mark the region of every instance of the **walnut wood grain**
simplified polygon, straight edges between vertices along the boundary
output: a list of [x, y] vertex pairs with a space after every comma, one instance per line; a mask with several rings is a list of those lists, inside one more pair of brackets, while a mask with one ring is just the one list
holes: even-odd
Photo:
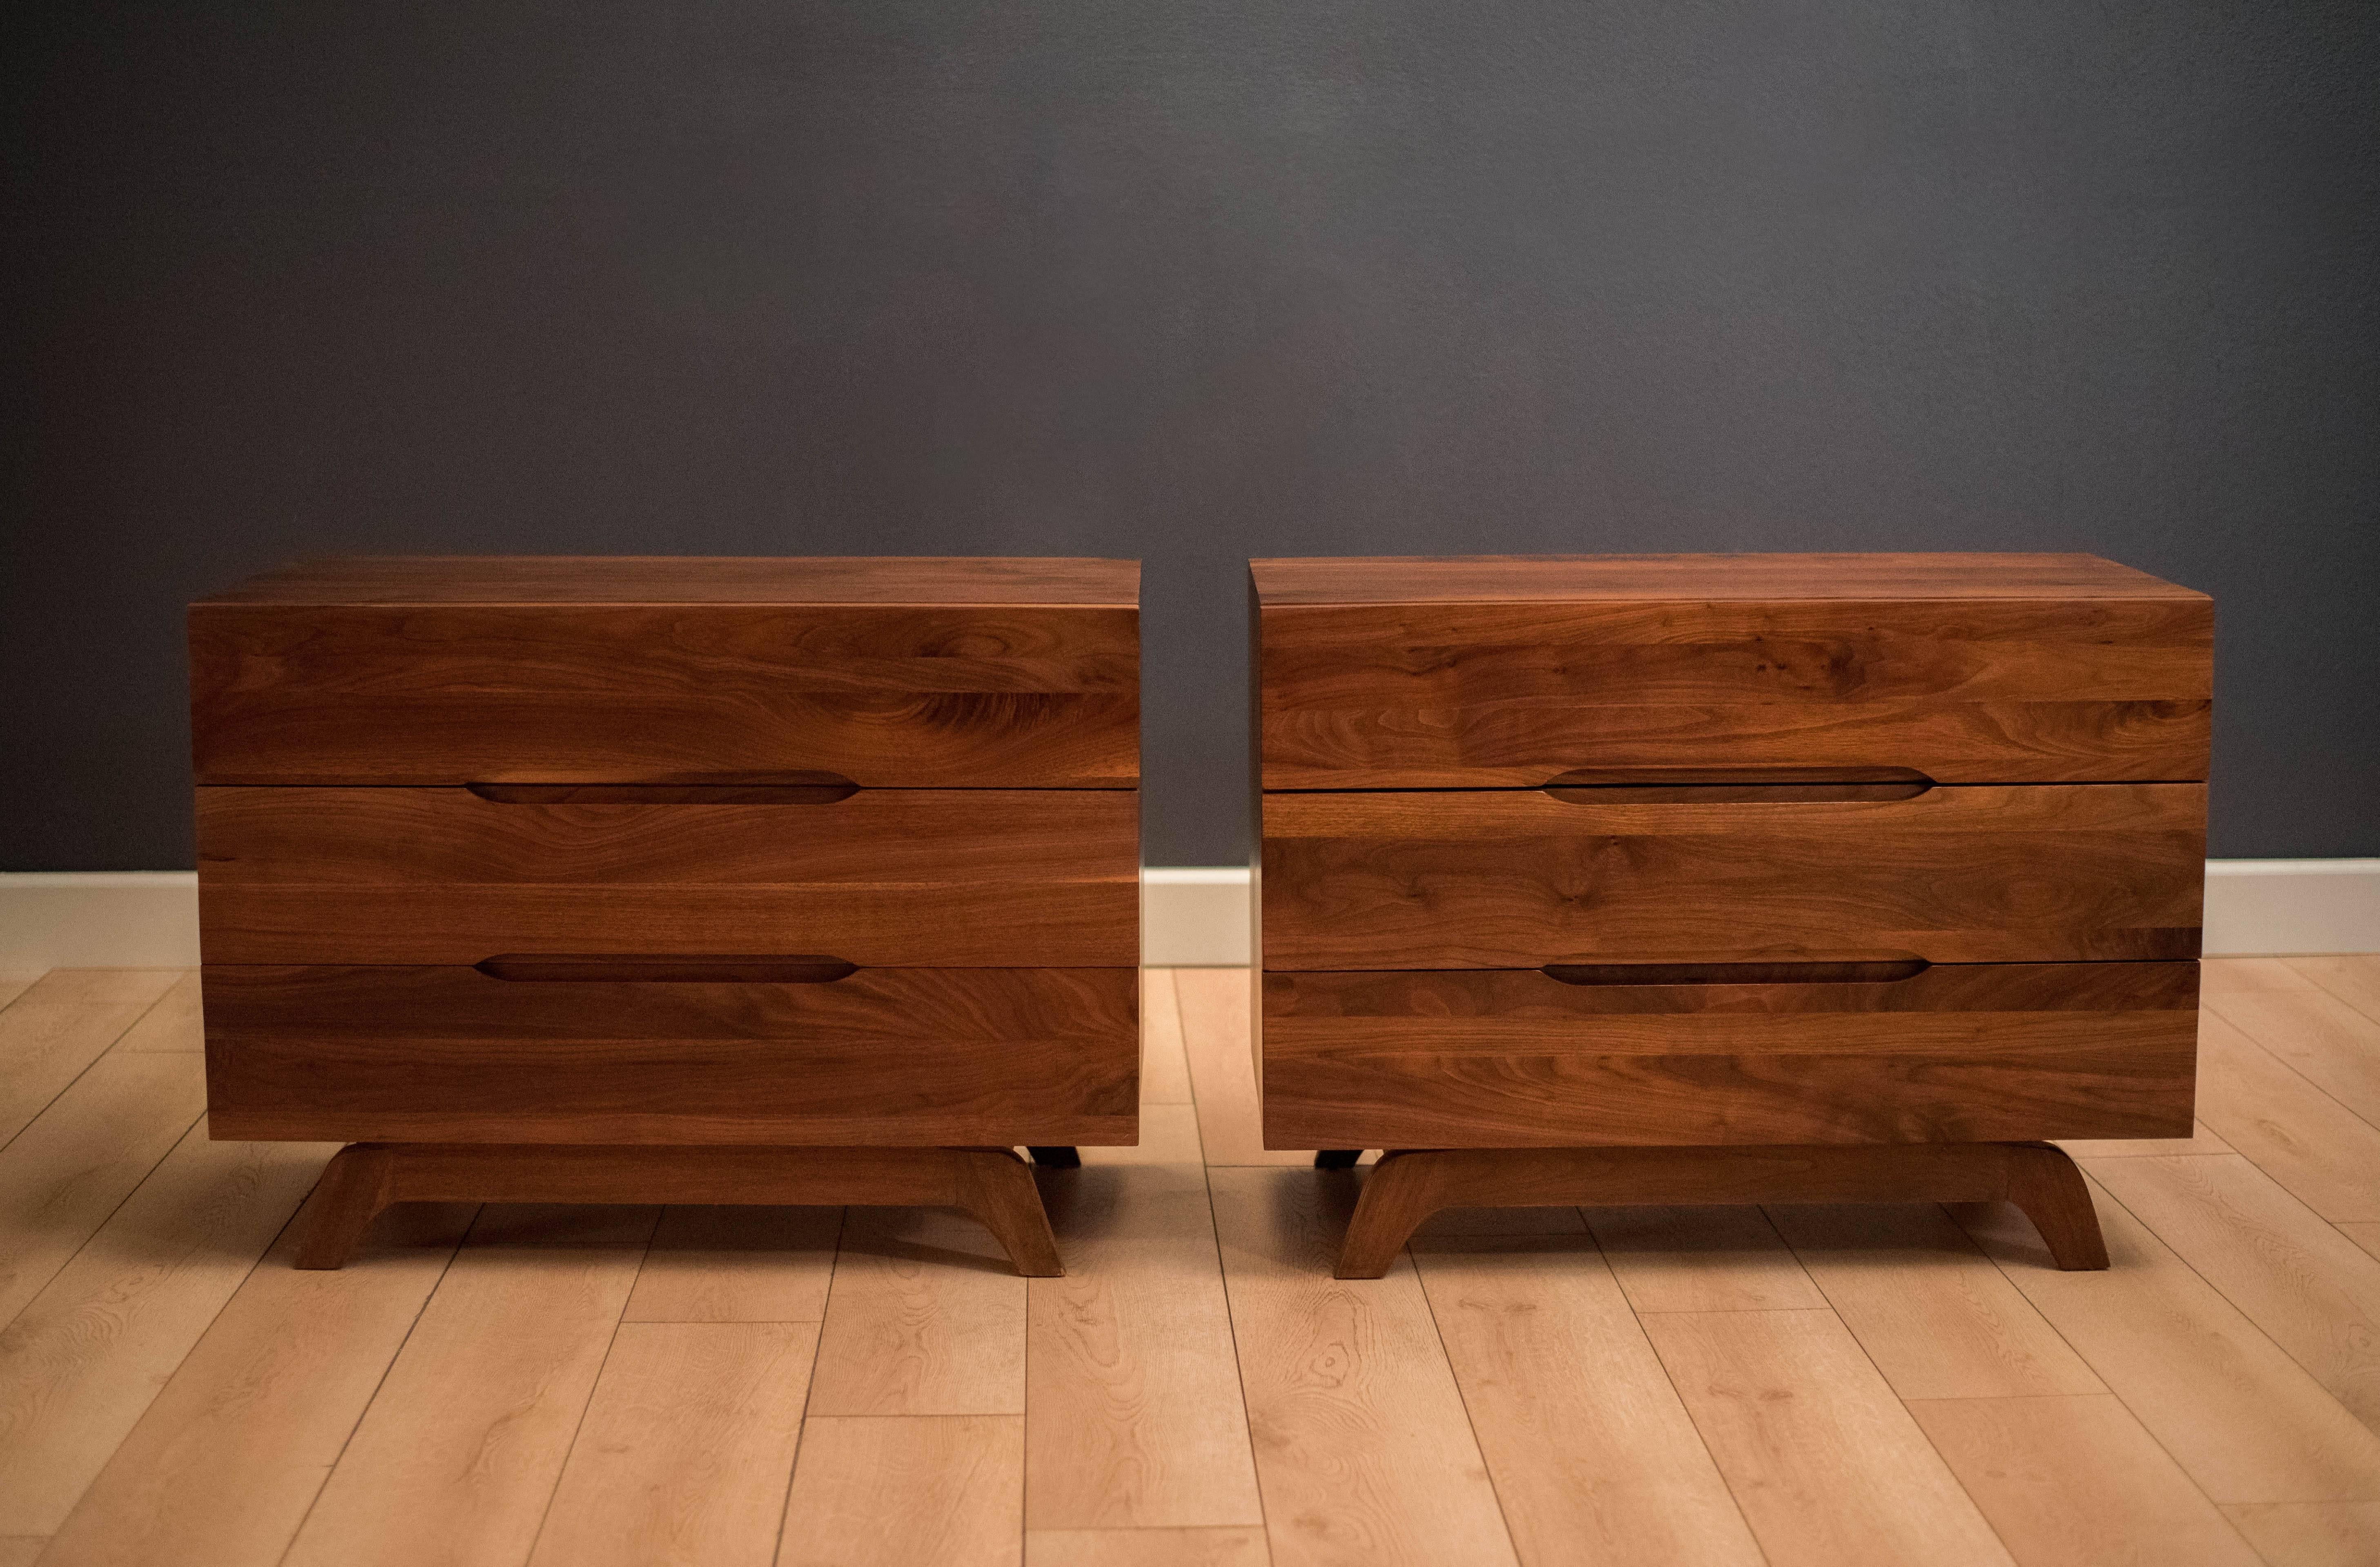
[[1134, 608], [1007, 603], [914, 605], [560, 601], [298, 604], [222, 601], [194, 604], [189, 615], [194, 761], [200, 784], [767, 784], [837, 777], [868, 786], [1123, 788], [1137, 782], [1137, 613]]
[[211, 964], [341, 963], [472, 965], [497, 955], [813, 954], [871, 966], [1131, 966], [1137, 964], [1138, 796], [1135, 791], [866, 790], [822, 803], [505, 803], [455, 788], [209, 787], [197, 791], [202, 949]]
[[329, 1270], [342, 1267], [375, 1215], [390, 1204], [413, 1201], [936, 1206], [962, 1208], [990, 1229], [1023, 1276], [1062, 1276], [1055, 1243], [1028, 1167], [1007, 1148], [609, 1148], [361, 1143], [342, 1149], [328, 1165], [296, 1267]]
[[1138, 1039], [1135, 969], [871, 969], [831, 984], [509, 982], [456, 967], [213, 966], [203, 970], [211, 1131], [220, 1138], [419, 1142], [853, 1145], [1130, 1145], [1136, 1137]]
[[996, 604], [1131, 608], [1138, 602], [1139, 568], [1137, 561], [1062, 557], [581, 556], [336, 556], [292, 563], [200, 601], [200, 604], [257, 604], [281, 606], [494, 604]]
[[1978, 1142], [2036, 1137], [2186, 1136], [2193, 1103], [2197, 987], [2194, 963], [1940, 966], [1893, 983], [1570, 985], [1531, 971], [1273, 973], [1263, 977], [1262, 1061], [1264, 1141], [1268, 1148]]
[[1915, 555], [1253, 563], [1261, 640], [1259, 684], [1262, 782], [1269, 789], [1536, 786], [1581, 769], [1654, 774], [1724, 766], [1805, 773], [1877, 767], [1912, 770], [1941, 782], [2193, 781], [2206, 777], [2213, 608], [2204, 597], [2093, 558]]
[[2033, 1219], [2060, 1269], [2105, 1269], [2109, 1261], [2086, 1187], [2069, 1156], [2046, 1143], [1934, 1144], [1855, 1148], [1659, 1148], [1520, 1149], [1394, 1150], [1384, 1155], [1366, 1178], [1344, 1242], [1336, 1275], [1346, 1280], [1382, 1277], [1420, 1222], [1446, 1208], [1585, 1204], [1609, 1207], [1761, 1203], [2011, 1202]]
[[1497, 967], [1622, 961], [1868, 961], [1921, 958], [1938, 963], [2194, 958], [2198, 951], [2204, 848], [2204, 786], [2172, 784], [1939, 787], [1905, 801], [1598, 805], [1528, 790], [1267, 795], [1263, 807], [1263, 963], [1267, 970]]

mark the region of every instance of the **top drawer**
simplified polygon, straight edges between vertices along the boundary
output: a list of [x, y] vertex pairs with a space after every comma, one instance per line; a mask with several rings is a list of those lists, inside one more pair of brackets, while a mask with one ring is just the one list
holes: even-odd
[[1759, 776], [1772, 779], [1922, 776], [1941, 783], [2202, 781], [2207, 771], [2213, 617], [2210, 599], [2093, 556], [1961, 554], [1378, 559], [1255, 562], [1263, 788], [1427, 788]]
[[410, 558], [323, 562], [262, 577], [190, 609], [194, 752], [199, 783], [215, 784], [556, 783], [786, 784], [845, 781], [866, 786], [1132, 787], [1138, 775], [1137, 565], [1114, 561]]

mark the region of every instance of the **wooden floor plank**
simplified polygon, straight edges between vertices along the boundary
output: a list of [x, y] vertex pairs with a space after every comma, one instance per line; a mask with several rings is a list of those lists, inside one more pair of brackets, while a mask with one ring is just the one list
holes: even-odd
[[1661, 1313], [1643, 1319], [1649, 1337], [1773, 1567], [1844, 1567], [1851, 1563], [2009, 1563], [2009, 1554], [1913, 1420], [1831, 1310], [1820, 1309]]
[[0, 1013], [0, 1147], [9, 1142], [137, 1021], [147, 1003], [36, 1001], [31, 991]]
[[1955, 1215], [2016, 1285], [2216, 1503], [2380, 1499], [2380, 1439], [2123, 1206], [2104, 1192], [2094, 1192], [2112, 1262], [2106, 1271], [2057, 1270], [2029, 1221], [2007, 1205], [1957, 1209]]
[[2307, 1502], [2234, 1505], [2222, 1510], [2268, 1562], [2279, 1567], [2369, 1567], [2380, 1559], [2380, 1502]]
[[18, 971], [0, 971], [0, 1010], [4, 1010], [30, 989], [41, 977], [40, 973]]
[[200, 1127], [189, 1132], [0, 1335], [0, 1534], [53, 1534], [306, 1196], [330, 1149], [321, 1145], [210, 1143]]
[[200, 978], [198, 970], [184, 970], [155, 1003], [120, 1038], [114, 1048], [116, 1053], [151, 1051], [200, 1052], [204, 1045], [201, 1009]]
[[2342, 1222], [2334, 1226], [2369, 1254], [2380, 1258], [2380, 1222]]
[[817, 1324], [805, 1322], [662, 1321], [622, 1323], [600, 1375], [529, 1563], [536, 1567], [766, 1567], [774, 1560], [818, 1335]]
[[1144, 969], [1141, 978], [1141, 1018], [1144, 1041], [1139, 1099], [1143, 1104], [1189, 1104], [1193, 1098], [1177, 992], [1175, 970], [1168, 968]]
[[2319, 987], [2350, 1004], [2370, 1018], [2380, 1019], [2380, 953], [2289, 958], [2285, 960], [2290, 968], [2314, 981]]
[[1521, 1561], [1531, 1565], [1570, 1561], [1735, 1563], [1756, 1567], [1763, 1559], [1740, 1512], [1617, 1282], [1591, 1239], [1581, 1237], [1455, 1237], [1416, 1240], [1411, 1250]]
[[104, 1058], [92, 1065], [0, 1153], [0, 1326], [13, 1319], [188, 1131], [205, 1107], [201, 1063], [188, 1057]]
[[33, 1567], [48, 1541], [42, 1537], [11, 1536], [0, 1537], [0, 1567]]
[[1025, 1422], [1021, 1415], [811, 1418], [807, 1422], [785, 1512], [777, 1567], [1015, 1567], [1021, 1559]]
[[2380, 1129], [2356, 1115], [2219, 1016], [2209, 1014], [2200, 1034], [2199, 1097], [2202, 1113], [2228, 1127], [2233, 1148], [2328, 1220], [2380, 1220]]
[[659, 1221], [623, 1318], [628, 1322], [820, 1322], [823, 1314], [844, 1210], [831, 1208], [727, 1207], [670, 1207]]
[[2261, 991], [2217, 999], [2214, 1010], [2265, 1049], [2366, 1121], [2380, 1125], [2380, 1023], [2327, 991], [2312, 990], [2304, 991]]
[[1126, 1164], [1087, 1160], [1080, 1171], [1040, 1171], [1038, 1177], [1068, 1273], [1028, 1282], [1026, 1524], [1030, 1530], [1074, 1531], [1138, 1526], [1260, 1524], [1263, 1520], [1194, 1112], [1186, 1104], [1145, 1107], [1139, 1158]]
[[2289, 960], [2277, 957], [2206, 958], [2200, 963], [2202, 998], [2210, 999], [2270, 990], [2313, 990], [2321, 988], [2313, 979], [2292, 966]]
[[633, 1247], [473, 1245], [457, 1252], [361, 1419], [285, 1560], [285, 1567], [411, 1567], [431, 1561], [459, 1567], [518, 1567], [531, 1549], [635, 1276], [639, 1253]]
[[1357, 1189], [1353, 1175], [1252, 1168], [1210, 1169], [1210, 1185], [1275, 1567], [1363, 1563], [1366, 1567], [1486, 1567], [1515, 1561], [1495, 1496], [1416, 1273], [1402, 1257], [1382, 1280], [1341, 1282], [1330, 1274]]
[[2156, 1563], [2161, 1567], [2262, 1567], [2257, 1554], [2117, 1398], [2100, 1395], [1912, 1400], [1911, 1412], [2018, 1561], [2028, 1567], [2100, 1567], [2118, 1562]]
[[662, 1212], [661, 1206], [553, 1203], [489, 1203], [480, 1209], [468, 1240], [474, 1246], [585, 1245], [644, 1248], [654, 1235]]
[[451, 1257], [474, 1211], [467, 1205], [417, 1205], [396, 1209], [376, 1224], [356, 1257], [339, 1271], [301, 1271], [292, 1267], [297, 1226], [291, 1226], [240, 1286], [76, 1506], [52, 1545], [50, 1567], [239, 1567], [279, 1561]]
[[1312, 1152], [1264, 1148], [1259, 1105], [1251, 1052], [1250, 970], [1236, 968], [1195, 968], [1174, 970], [1184, 1043], [1208, 1166], [1311, 1166]]
[[145, 1008], [154, 1003], [190, 971], [179, 968], [134, 968], [61, 967], [49, 970], [28, 990], [23, 1000], [33, 1004], [131, 1004]]
[[1267, 1567], [1269, 1559], [1262, 1528], [1244, 1526], [1043, 1531], [1028, 1530], [1025, 1537], [1025, 1567]]
[[2365, 1424], [2380, 1430], [2380, 1263], [2242, 1158], [2090, 1161], [2088, 1172]]
[[1770, 1216], [1824, 1295], [1900, 1398], [1962, 1399], [2104, 1392], [2103, 1384], [2021, 1294], [1937, 1204], [1772, 1207]]
[[2231, 1152], [2235, 1150], [2203, 1120], [2194, 1123], [2193, 1136], [2187, 1138], [2075, 1139], [2059, 1140], [2055, 1144], [2074, 1158], [2147, 1157]]
[[957, 1213], [926, 1209], [855, 1208], [846, 1216], [828, 1299], [809, 1407], [812, 1416], [990, 1414], [1023, 1415], [1027, 1284], [982, 1225]]
[[1752, 1206], [1590, 1208], [1583, 1211], [1617, 1279], [1637, 1313], [1823, 1307], [1827, 1301], [1762, 1211]]

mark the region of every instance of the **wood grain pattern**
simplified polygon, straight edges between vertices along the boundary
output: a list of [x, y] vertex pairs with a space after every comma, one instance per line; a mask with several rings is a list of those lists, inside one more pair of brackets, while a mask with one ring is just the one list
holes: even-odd
[[808, 1419], [786, 1505], [778, 1567], [1015, 1567], [1022, 1558], [1021, 1512], [1025, 1422], [1019, 1415]]
[[2330, 1221], [2380, 1220], [2380, 1131], [2270, 1054], [2217, 1014], [2205, 1014], [2201, 1030], [2202, 1111], [2225, 1129], [2232, 1146], [2322, 1217]]
[[[2235, 1150], [2201, 1120], [2194, 1124], [2191, 1136], [2166, 1138], [2053, 1139], [2074, 1159], [2117, 1157], [2151, 1157], [2228, 1153]], [[2205, 1032], [2205, 1014], [2202, 1010], [2201, 1037], [2203, 1041]]]
[[2015, 1557], [2028, 1567], [2101, 1567], [2109, 1562], [2167, 1562], [2178, 1567], [2261, 1567], [2261, 1559], [2116, 1397], [2100, 1394], [2061, 1397], [1951, 1397], [1911, 1402], [1910, 1411]]
[[938, 604], [629, 603], [564, 600], [540, 603], [199, 603], [190, 613], [194, 759], [200, 784], [803, 783], [823, 774], [870, 786], [1129, 788], [1138, 774], [1137, 611], [1130, 607]]
[[930, 1211], [856, 1209], [847, 1216], [828, 1302], [809, 1404], [810, 1415], [1022, 1415], [1026, 1395], [1026, 1284], [978, 1228], [951, 1215]]
[[817, 1322], [822, 1319], [843, 1211], [840, 1208], [776, 1208], [683, 1206], [667, 1209], [650, 1243], [623, 1319], [631, 1322]]
[[2380, 1260], [2370, 1257], [2245, 1160], [2233, 1156], [2215, 1159], [2092, 1161], [2091, 1174], [2368, 1427], [2380, 1430]]
[[202, 1051], [203, 1046], [200, 977], [197, 969], [183, 971], [169, 989], [112, 1047], [118, 1053], [148, 1051]]
[[1197, 968], [1174, 970], [1188, 1065], [1196, 1098], [1204, 1158], [1209, 1166], [1267, 1165], [1309, 1167], [1312, 1160], [1311, 1145], [1300, 1151], [1268, 1149], [1261, 1124], [1257, 1075], [1252, 1064], [1252, 975], [1241, 968]]
[[455, 1257], [354, 1431], [285, 1561], [286, 1567], [411, 1567], [426, 1561], [485, 1562], [526, 1561], [633, 1282], [638, 1253], [635, 1248], [567, 1247], [540, 1250], [467, 1245]]
[[[2020, 1291], [2216, 1503], [2380, 1499], [2380, 1438], [2376, 1438], [2257, 1327], [2119, 1203], [2105, 1199], [2098, 1205], [2113, 1266], [2100, 1272], [2064, 1272], [2046, 1266], [2045, 1250], [2022, 1220], [2005, 1209], [1961, 1210], [1956, 1215]], [[2144, 1161], [2103, 1161], [2100, 1170]]]
[[53, 1534], [298, 1207], [311, 1184], [322, 1150], [305, 1147], [215, 1144], [195, 1129], [181, 1141], [90, 1240], [0, 1334], [0, 1534]]
[[1026, 1524], [1032, 1530], [1087, 1530], [1127, 1526], [1261, 1524], [1263, 1519], [1195, 1119], [1186, 1105], [1150, 1111], [1148, 1136], [1127, 1162], [1043, 1173], [1039, 1179], [1069, 1269], [1064, 1279], [1037, 1280], [1028, 1286]]
[[618, 1327], [528, 1567], [769, 1567], [774, 1557], [819, 1330], [809, 1323], [638, 1322]]
[[419, 1208], [379, 1228], [356, 1265], [339, 1274], [293, 1270], [294, 1226], [244, 1281], [81, 1498], [52, 1543], [52, 1567], [245, 1567], [280, 1560], [446, 1266], [471, 1216], [468, 1208]]
[[2029, 564], [2012, 557], [1746, 557], [1254, 564], [1262, 636], [1260, 748], [1267, 789], [1536, 787], [1573, 770], [1907, 768], [1945, 783], [2204, 779], [2206, 770], [2213, 613], [2207, 600], [2106, 563]]
[[2308, 978], [2368, 1017], [2380, 1021], [2380, 954], [2360, 954], [2291, 958], [2285, 960], [2291, 968]]
[[30, 991], [0, 1012], [0, 1146], [14, 1138], [140, 1017], [145, 1002], [48, 1002]]
[[2308, 976], [2292, 966], [2289, 960], [2275, 957], [2224, 957], [2205, 959], [2202, 965], [2203, 992], [2208, 1002], [2230, 994], [2273, 990], [2320, 990], [2320, 987]]
[[1634, 1311], [1643, 1314], [1657, 1312], [1823, 1308], [1827, 1300], [1760, 1209], [1753, 1206], [1589, 1207], [1582, 1210], [1607, 1261]]
[[1645, 1318], [1645, 1329], [1773, 1567], [1838, 1567], [1846, 1562], [2010, 1563], [2006, 1550], [1909, 1415], [1832, 1312], [1822, 1310], [1662, 1314]]
[[55, 967], [40, 977], [21, 997], [28, 1005], [71, 1004], [132, 1004], [147, 1007], [161, 1000], [188, 971], [176, 968], [93, 967]]
[[1369, 1567], [1512, 1567], [1517, 1559], [1418, 1279], [1407, 1266], [1380, 1281], [1349, 1282], [1326, 1276], [1352, 1198], [1351, 1177], [1299, 1170], [1210, 1169], [1209, 1179], [1274, 1567], [1364, 1562]]
[[350, 555], [298, 561], [256, 576], [200, 601], [202, 605], [244, 604], [291, 606], [483, 604], [999, 604], [1132, 607], [1138, 603], [1138, 561], [1070, 557], [776, 556]]
[[369, 963], [466, 965], [511, 954], [821, 954], [868, 966], [1136, 966], [1139, 799], [1129, 791], [865, 790], [828, 805], [504, 804], [459, 789], [209, 788], [198, 791], [201, 939], [210, 964]]
[[207, 970], [210, 1115], [216, 1136], [411, 1141], [949, 1145], [1103, 1144], [1134, 1140], [1137, 1049], [1134, 969], [870, 969], [827, 986], [501, 981], [468, 968], [228, 966]]
[[1522, 1561], [1677, 1562], [1752, 1567], [1764, 1560], [1625, 1297], [1589, 1240], [1496, 1237], [1416, 1241], [1412, 1254]]
[[1937, 1204], [1896, 1204], [1851, 1207], [1779, 1206], [1769, 1214], [1806, 1270], [1883, 1376], [1903, 1400], [1984, 1400], [2103, 1393], [2105, 1385]]
[[1160, 968], [1145, 970], [1142, 977], [1141, 1015], [1143, 1034], [1141, 1099], [1143, 1104], [1187, 1104], [1194, 1103], [1174, 970]]
[[2365, 1567], [2380, 1556], [2380, 1502], [2304, 1502], [2291, 1503], [2237, 1504], [2222, 1509], [2239, 1530], [2257, 1548], [2266, 1561], [2294, 1567]]
[[1899, 983], [1572, 986], [1531, 970], [1266, 974], [1264, 984], [1264, 1141], [1274, 1148], [1665, 1146], [2180, 1136], [2190, 1131], [2197, 1014], [2190, 964], [1937, 966]]
[[1025, 1567], [1269, 1567], [1269, 1557], [1262, 1527], [1214, 1527], [1027, 1531], [1025, 1537]]
[[187, 1055], [109, 1056], [98, 1061], [0, 1152], [0, 1327], [8, 1323], [49, 1282], [188, 1132], [203, 1110], [203, 1084], [199, 1062]]
[[1337, 1267], [1340, 1278], [1380, 1278], [1424, 1218], [1445, 1208], [1471, 1206], [1741, 1204], [1756, 1202], [1861, 1203], [1925, 1200], [2012, 1203], [2033, 1219], [2059, 1269], [2104, 1269], [2109, 1265], [2088, 1192], [2071, 1160], [2049, 1144], [1914, 1143], [1850, 1147], [1542, 1148], [1393, 1150], [1384, 1155], [1366, 1179]]
[[2215, 999], [2212, 1008], [2282, 1062], [2368, 1122], [2380, 1125], [2380, 1022], [2327, 992], [2271, 990], [2232, 994]]
[[2198, 955], [2205, 802], [2203, 784], [1937, 788], [1906, 801], [1717, 805], [1583, 805], [1529, 790], [1268, 795], [1263, 807], [1263, 941], [1266, 969], [1531, 968], [1553, 963], [1925, 959], [1937, 964], [2189, 959]]

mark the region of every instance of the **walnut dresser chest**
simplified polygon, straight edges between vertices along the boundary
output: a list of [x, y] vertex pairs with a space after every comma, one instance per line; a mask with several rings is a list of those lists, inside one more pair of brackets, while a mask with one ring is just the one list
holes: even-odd
[[215, 1137], [348, 1141], [318, 1193], [300, 1266], [335, 1267], [379, 1206], [410, 1199], [950, 1203], [984, 1218], [1025, 1272], [1058, 1270], [1047, 1222], [1017, 1145], [1130, 1144], [1137, 1140], [1138, 566], [1095, 560], [496, 558], [336, 559], [278, 570], [194, 605], [189, 613], [209, 1106]]
[[2192, 1131], [2213, 609], [2206, 597], [2086, 555], [1913, 554], [1292, 560], [1253, 562], [1260, 976], [1256, 1024], [1266, 1143], [1346, 1165], [1360, 1148], [1391, 1149], [1366, 1179], [1340, 1270], [1376, 1277], [1432, 1209], [1491, 1204], [2010, 1199], [2032, 1214], [2061, 1267], [2106, 1265], [2086, 1188], [2051, 1138], [2186, 1137]]

